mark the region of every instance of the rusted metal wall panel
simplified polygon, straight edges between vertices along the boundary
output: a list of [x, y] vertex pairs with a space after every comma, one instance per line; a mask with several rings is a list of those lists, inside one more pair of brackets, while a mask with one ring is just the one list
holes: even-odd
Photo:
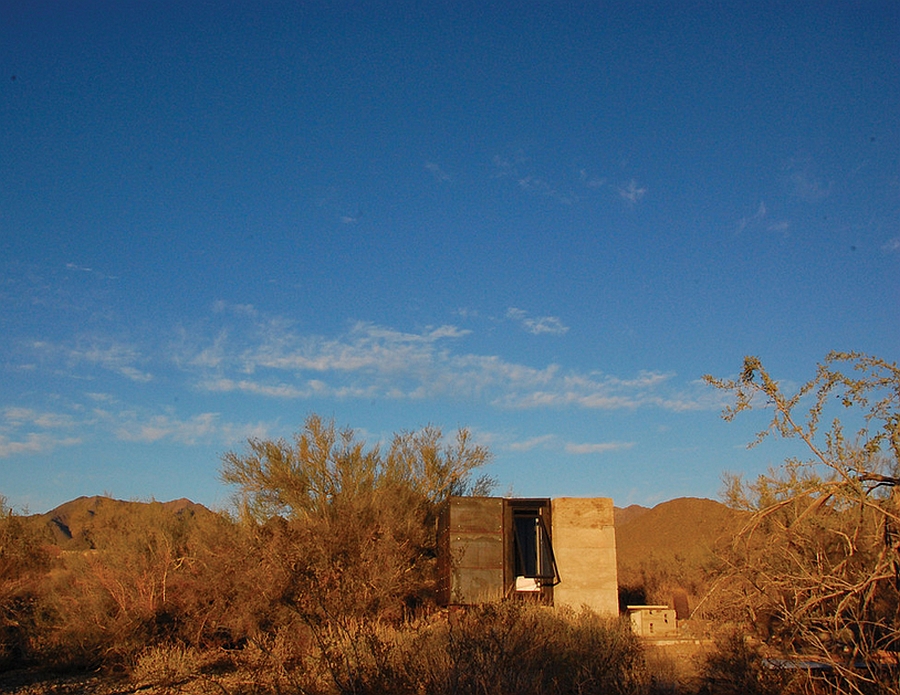
[[465, 497], [453, 497], [446, 503], [439, 516], [438, 533], [439, 556], [438, 561], [438, 592], [440, 601], [445, 604], [473, 604], [503, 598], [504, 590], [503, 498]]

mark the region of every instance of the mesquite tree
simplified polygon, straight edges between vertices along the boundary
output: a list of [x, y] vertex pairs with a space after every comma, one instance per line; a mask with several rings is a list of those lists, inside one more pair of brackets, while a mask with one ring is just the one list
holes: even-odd
[[807, 454], [749, 482], [733, 475], [726, 477], [726, 502], [755, 513], [737, 538], [727, 558], [730, 566], [732, 596], [768, 642], [787, 650], [827, 660], [839, 677], [838, 688], [844, 692], [897, 692], [896, 658], [900, 649], [900, 370], [895, 363], [863, 354], [831, 352], [818, 367], [814, 377], [790, 392], [771, 376], [757, 357], [747, 357], [737, 379], [704, 378], [710, 384], [729, 393], [733, 401], [722, 414], [727, 421], [749, 409], [766, 408], [772, 417], [752, 445], [772, 436], [800, 441]]
[[274, 576], [281, 575], [285, 584], [281, 593], [287, 603], [310, 621], [337, 615], [368, 616], [394, 613], [402, 604], [424, 600], [432, 589], [435, 545], [434, 523], [437, 506], [450, 495], [488, 493], [494, 482], [488, 477], [474, 478], [474, 472], [490, 460], [490, 451], [472, 442], [467, 429], [459, 430], [454, 440], [446, 441], [437, 427], [396, 434], [385, 452], [376, 446], [368, 447], [349, 429], [339, 430], [334, 423], [311, 414], [293, 441], [249, 440], [246, 453], [229, 452], [223, 458], [222, 479], [238, 488], [237, 498], [245, 520], [268, 537]]

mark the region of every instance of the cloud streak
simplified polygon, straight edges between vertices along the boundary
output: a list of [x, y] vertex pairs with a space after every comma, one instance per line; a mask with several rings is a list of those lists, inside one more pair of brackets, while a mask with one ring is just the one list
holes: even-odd
[[[407, 332], [360, 321], [340, 335], [330, 337], [298, 333], [289, 322], [276, 318], [256, 320], [215, 333], [208, 346], [194, 340], [196, 354], [179, 357], [178, 361], [194, 378], [194, 387], [201, 392], [251, 394], [262, 398], [299, 399], [315, 397], [418, 400], [427, 399], [477, 399], [500, 409], [576, 408], [614, 410], [652, 407], [678, 411], [707, 407], [692, 393], [680, 393], [672, 387], [672, 375], [646, 370], [627, 380], [597, 372], [585, 373], [563, 369], [558, 363], [538, 367], [508, 360], [496, 355], [471, 353], [459, 349], [470, 331], [451, 325], [424, 328], [417, 332]], [[556, 317], [530, 317], [523, 311], [512, 307], [505, 315], [533, 334], [563, 334], [569, 329]]]
[[451, 177], [436, 163], [429, 161], [425, 163], [424, 167], [434, 178], [437, 182], [445, 183], [451, 181]]
[[[579, 371], [554, 363], [535, 365], [465, 349], [473, 331], [450, 323], [406, 331], [361, 321], [332, 336], [304, 332], [281, 316], [265, 316], [250, 305], [217, 305], [202, 329], [180, 329], [157, 349], [95, 338], [68, 345], [34, 341], [31, 346], [55, 374], [94, 380], [99, 385], [83, 391], [80, 398], [54, 401], [62, 407], [37, 409], [10, 403], [0, 411], [0, 457], [40, 454], [104, 437], [135, 444], [230, 445], [249, 436], [265, 436], [276, 424], [229, 422], [223, 418], [218, 404], [178, 413], [168, 393], [160, 403], [158, 389], [191, 389], [195, 397], [257, 399], [274, 403], [297, 401], [431, 401], [477, 403], [498, 411], [565, 409], [616, 411], [649, 408], [678, 411], [714, 408], [699, 387], [677, 388], [672, 374], [646, 370], [625, 379], [598, 371]], [[565, 443], [550, 434], [507, 445], [514, 452], [542, 447], [572, 454], [597, 454], [628, 446], [627, 442]], [[569, 330], [557, 316], [532, 316], [512, 306], [497, 325], [501, 331], [513, 324], [533, 335], [563, 335]], [[124, 377], [132, 385], [127, 392], [117, 392], [116, 377]], [[141, 367], [150, 361], [161, 377], [155, 378]], [[87, 366], [99, 367], [98, 373], [83, 369]]]
[[521, 453], [539, 449], [562, 451], [571, 455], [587, 455], [600, 454], [629, 449], [635, 446], [634, 442], [617, 441], [590, 443], [579, 443], [563, 441], [557, 435], [546, 434], [511, 443], [506, 446], [508, 450]]
[[552, 182], [547, 177], [536, 174], [533, 170], [533, 164], [530, 157], [521, 150], [511, 155], [496, 155], [492, 158], [493, 172], [493, 178], [502, 179], [508, 179], [515, 182], [520, 190], [542, 197], [548, 198], [566, 206], [579, 202], [579, 197], [567, 187], [563, 187]]
[[567, 454], [582, 455], [599, 454], [632, 448], [635, 442], [627, 442], [611, 441], [613, 442], [591, 443], [567, 443], [564, 448]]
[[738, 234], [749, 228], [758, 232], [762, 230], [787, 234], [790, 228], [790, 222], [784, 219], [772, 220], [769, 219], [769, 211], [764, 201], [761, 201], [754, 215], [740, 218], [736, 226], [736, 230]]
[[882, 247], [882, 250], [888, 253], [895, 253], [900, 252], [900, 237], [894, 237], [886, 242]]
[[77, 445], [82, 441], [80, 437], [54, 432], [61, 430], [70, 432], [80, 424], [69, 413], [41, 412], [29, 408], [17, 407], [5, 407], [0, 414], [0, 459], [21, 454], [46, 454], [60, 447]]
[[532, 318], [527, 315], [525, 311], [511, 306], [506, 313], [506, 317], [521, 324], [526, 331], [535, 335], [544, 334], [562, 335], [569, 331], [569, 327], [563, 324], [559, 318], [554, 316], [548, 316]]
[[633, 205], [640, 201], [644, 197], [647, 192], [648, 188], [639, 186], [636, 181], [633, 179], [626, 184], [618, 189], [619, 194], [624, 200]]
[[218, 431], [217, 421], [220, 416], [216, 413], [207, 412], [196, 415], [184, 420], [167, 415], [155, 415], [146, 420], [131, 419], [119, 426], [116, 430], [117, 437], [122, 441], [150, 443], [166, 440], [174, 441], [183, 444], [194, 445], [201, 441], [209, 441]]
[[108, 406], [89, 408], [77, 403], [70, 403], [69, 407], [76, 414], [33, 410], [25, 407], [7, 407], [0, 411], [0, 459], [20, 455], [49, 454], [61, 447], [78, 446], [97, 436], [125, 442], [144, 444], [171, 442], [190, 446], [213, 443], [226, 445], [245, 440], [249, 437], [266, 437], [272, 426], [265, 423], [241, 423], [223, 422], [218, 412], [204, 412], [182, 418], [169, 410], [161, 413], [146, 407], [120, 407], [114, 410], [119, 401], [104, 394], [86, 393], [85, 397], [90, 401]]
[[73, 446], [81, 443], [81, 439], [77, 437], [58, 438], [46, 433], [36, 433], [32, 432], [25, 435], [23, 439], [16, 440], [0, 434], [0, 458], [5, 458], [17, 455], [28, 454], [46, 454], [59, 447], [66, 446]]
[[139, 351], [132, 345], [105, 339], [83, 338], [75, 341], [74, 345], [55, 344], [47, 341], [33, 341], [30, 346], [34, 352], [52, 359], [62, 358], [66, 363], [69, 371], [77, 367], [97, 367], [124, 377], [135, 382], [145, 383], [153, 380], [153, 375], [137, 367], [145, 361]]

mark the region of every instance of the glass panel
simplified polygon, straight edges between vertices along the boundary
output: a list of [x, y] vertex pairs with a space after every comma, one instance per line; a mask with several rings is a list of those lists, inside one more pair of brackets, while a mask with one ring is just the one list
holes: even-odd
[[514, 525], [516, 557], [516, 575], [521, 577], [547, 579], [551, 580], [555, 583], [558, 578], [552, 549], [547, 531], [541, 518], [537, 513], [524, 513], [520, 512], [515, 514], [513, 519]]
[[516, 572], [517, 576], [532, 577], [538, 577], [538, 563], [539, 533], [538, 518], [534, 516], [522, 516], [516, 515], [514, 519], [517, 550], [517, 563]]

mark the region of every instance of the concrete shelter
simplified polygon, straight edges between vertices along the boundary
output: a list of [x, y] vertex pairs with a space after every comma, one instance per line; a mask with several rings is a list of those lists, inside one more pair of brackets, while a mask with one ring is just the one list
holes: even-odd
[[468, 605], [510, 598], [538, 601], [550, 605], [586, 606], [599, 613], [616, 615], [618, 607], [615, 538], [612, 500], [608, 498], [526, 498], [452, 497], [444, 504], [438, 519], [438, 595], [444, 605]]

